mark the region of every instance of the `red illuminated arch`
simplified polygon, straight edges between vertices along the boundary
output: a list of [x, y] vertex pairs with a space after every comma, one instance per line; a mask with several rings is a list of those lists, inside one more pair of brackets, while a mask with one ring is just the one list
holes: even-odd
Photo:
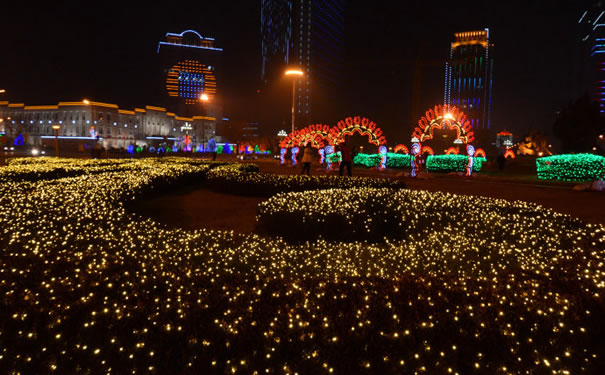
[[396, 146], [395, 145], [394, 152], [396, 153], [401, 151], [402, 152], [405, 154], [409, 154], [409, 150], [405, 145], [401, 144], [400, 144]]
[[412, 136], [422, 142], [433, 138], [433, 131], [435, 128], [448, 129], [453, 129], [457, 131], [456, 139], [465, 144], [471, 143], [474, 139], [472, 128], [465, 114], [456, 107], [448, 105], [438, 105], [433, 108], [430, 108], [418, 122], [418, 126], [414, 130]]
[[481, 157], [486, 158], [486, 154], [484, 150], [481, 148], [477, 148], [475, 152], [475, 157]]
[[311, 146], [315, 148], [322, 148], [329, 144], [333, 143], [330, 133], [332, 126], [321, 124], [313, 124], [291, 133], [279, 143], [281, 148], [288, 148], [300, 145], [304, 145], [310, 142]]
[[354, 117], [348, 117], [340, 122], [330, 130], [330, 135], [332, 138], [333, 144], [336, 145], [343, 142], [345, 138], [345, 136], [354, 134], [356, 132], [362, 135], [367, 135], [369, 143], [373, 144], [377, 146], [385, 145], [387, 141], [381, 129], [372, 121], [365, 117], [356, 116]]
[[445, 153], [446, 155], [455, 154], [459, 154], [459, 152], [458, 148], [454, 147], [451, 147], [447, 149]]
[[434, 155], [434, 151], [431, 147], [427, 146], [422, 146], [422, 152], [421, 152], [422, 154], [427, 153], [431, 155]]
[[507, 149], [505, 153], [504, 152], [504, 157], [507, 158], [515, 159], [515, 154], [513, 150], [511, 149]]

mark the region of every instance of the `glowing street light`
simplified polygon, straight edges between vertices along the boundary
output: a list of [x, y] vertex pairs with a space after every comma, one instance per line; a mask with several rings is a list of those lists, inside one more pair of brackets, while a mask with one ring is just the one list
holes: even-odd
[[91, 102], [87, 99], [84, 99], [83, 102], [84, 104], [89, 105], [90, 103]]
[[53, 125], [52, 127], [54, 131], [55, 139], [55, 156], [58, 157], [58, 132], [61, 126], [59, 125]]
[[202, 93], [200, 97], [200, 99], [202, 102], [206, 102], [210, 100], [208, 95], [204, 93]]
[[[291, 132], [294, 133], [295, 129], [295, 91], [296, 79], [292, 79], [292, 104], [291, 113], [292, 117]], [[292, 77], [302, 77], [304, 74], [302, 70], [298, 69], [290, 69], [285, 72], [286, 77], [287, 76]]]

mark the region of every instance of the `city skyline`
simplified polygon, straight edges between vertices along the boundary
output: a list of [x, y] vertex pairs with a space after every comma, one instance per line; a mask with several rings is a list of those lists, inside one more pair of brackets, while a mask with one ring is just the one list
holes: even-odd
[[[445, 6], [439, 9], [442, 16], [426, 12], [432, 9], [428, 4], [403, 5], [363, 4], [347, 1], [345, 14], [345, 87], [340, 96], [334, 99], [334, 105], [343, 105], [342, 118], [351, 115], [362, 115], [372, 118], [395, 139], [405, 140], [413, 127], [415, 106], [422, 111], [443, 101], [443, 69], [452, 35], [456, 32], [489, 28], [498, 46], [498, 59], [494, 97], [493, 130], [507, 129], [519, 135], [532, 128], [549, 132], [557, 110], [573, 99], [569, 62], [575, 41], [573, 28], [582, 12], [582, 4], [568, 5], [564, 8], [555, 8], [544, 2], [526, 4], [521, 12], [517, 2], [489, 8], [482, 3], [471, 3], [466, 7]], [[92, 15], [84, 6], [36, 8], [27, 13], [20, 10], [18, 5], [11, 5], [8, 11], [12, 15], [2, 26], [5, 49], [13, 52], [0, 61], [2, 88], [7, 90], [1, 100], [42, 104], [86, 98], [115, 103], [125, 107], [160, 104], [150, 93], [150, 74], [157, 43], [166, 33], [191, 29], [216, 38], [224, 50], [225, 88], [221, 96], [226, 117], [254, 121], [253, 106], [259, 85], [261, 39], [259, 33], [260, 8], [258, 3], [247, 3], [234, 7], [216, 4], [203, 6], [205, 11], [198, 15], [183, 14], [178, 17], [165, 18], [161, 7], [150, 6], [144, 9], [125, 7], [122, 12], [114, 13], [108, 5]], [[420, 66], [419, 91], [413, 88], [415, 66]], [[122, 38], [125, 29], [129, 29], [129, 38]], [[284, 82], [286, 96], [292, 92]]]

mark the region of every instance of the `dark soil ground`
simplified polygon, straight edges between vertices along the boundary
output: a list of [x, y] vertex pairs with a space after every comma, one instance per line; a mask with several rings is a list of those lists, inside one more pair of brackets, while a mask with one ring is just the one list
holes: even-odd
[[[354, 168], [353, 174], [358, 176], [396, 178], [403, 180], [410, 189], [416, 189], [447, 192], [533, 202], [553, 209], [558, 212], [570, 215], [591, 223], [605, 224], [605, 193], [573, 191], [574, 184], [538, 180], [520, 167], [502, 172], [488, 170], [471, 178], [448, 174], [432, 174], [425, 178], [412, 179], [404, 175], [398, 170], [378, 171], [374, 169]], [[268, 198], [238, 196], [214, 191], [200, 186], [196, 187], [183, 187], [182, 189], [138, 201], [133, 205], [134, 211], [171, 226], [189, 229], [206, 228], [221, 230], [233, 230], [240, 233], [250, 233], [254, 231], [257, 204]], [[259, 165], [262, 172], [280, 174], [299, 174], [301, 169], [289, 166], [282, 166], [273, 160], [253, 161]], [[338, 171], [328, 172], [315, 166], [311, 174], [338, 174]]]

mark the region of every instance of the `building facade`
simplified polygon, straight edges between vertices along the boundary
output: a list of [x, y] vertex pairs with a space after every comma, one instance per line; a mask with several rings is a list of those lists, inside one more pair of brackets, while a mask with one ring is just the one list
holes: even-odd
[[[287, 67], [298, 67], [304, 72], [304, 76], [296, 81], [295, 90], [295, 99], [296, 127], [302, 127], [313, 121], [328, 122], [332, 112], [340, 114], [334, 103], [342, 84], [342, 68], [344, 60], [344, 0], [261, 0], [261, 29], [262, 61], [261, 78], [264, 90], [275, 104], [280, 98], [291, 96], [291, 85], [289, 93], [283, 88], [289, 85], [277, 85], [285, 80], [283, 76]], [[270, 126], [272, 133], [283, 127], [283, 119], [273, 119]], [[275, 93], [275, 86], [279, 86], [279, 93]]]
[[591, 7], [583, 10], [581, 15], [578, 20], [579, 34], [579, 52], [577, 55], [574, 68], [574, 79], [578, 82], [580, 87], [576, 89], [576, 96], [579, 96], [586, 92], [599, 104], [601, 115], [605, 114], [605, 1], [596, 1]]
[[492, 96], [494, 73], [493, 44], [490, 43], [489, 28], [484, 30], [455, 33], [455, 39], [451, 44], [449, 58], [446, 63], [445, 70], [445, 81], [444, 104], [453, 105], [461, 109], [467, 116], [477, 136], [486, 136], [491, 127]]
[[[218, 118], [216, 101], [221, 72], [220, 63], [222, 48], [216, 47], [214, 38], [204, 37], [194, 30], [187, 30], [179, 34], [175, 33], [166, 33], [165, 40], [158, 43], [157, 51], [162, 69], [161, 91], [164, 104], [168, 109], [186, 116], [203, 115], [212, 115]], [[203, 93], [208, 97], [208, 103], [201, 103], [200, 98]]]
[[0, 132], [11, 141], [22, 135], [25, 145], [42, 145], [45, 138], [54, 138], [54, 126], [59, 126], [58, 135], [62, 140], [72, 140], [81, 143], [93, 141], [100, 143], [105, 149], [126, 149], [129, 145], [144, 146], [153, 146], [162, 143], [169, 145], [180, 144], [188, 134], [195, 148], [199, 145], [206, 146], [209, 140], [215, 137], [216, 129], [216, 118], [207, 116], [180, 117], [162, 107], [148, 106], [131, 110], [120, 109], [114, 104], [95, 102], [61, 102], [56, 105], [43, 105], [29, 106], [22, 103], [10, 103], [5, 101], [0, 103]]

